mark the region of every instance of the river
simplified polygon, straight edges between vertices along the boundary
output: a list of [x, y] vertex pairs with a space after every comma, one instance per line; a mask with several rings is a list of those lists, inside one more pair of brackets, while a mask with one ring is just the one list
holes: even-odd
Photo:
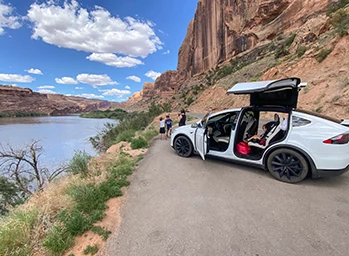
[[89, 140], [89, 138], [96, 135], [103, 127], [106, 122], [117, 124], [117, 121], [108, 119], [99, 119], [81, 118], [78, 116], [61, 116], [57, 117], [34, 117], [12, 118], [0, 118], [0, 142], [4, 147], [8, 144], [15, 148], [22, 148], [29, 144], [34, 140], [40, 140], [39, 145], [43, 146], [44, 151], [40, 159], [40, 163], [42, 167], [46, 167], [53, 170], [68, 162], [77, 150], [84, 150], [91, 155], [97, 155], [97, 152], [93, 148]]

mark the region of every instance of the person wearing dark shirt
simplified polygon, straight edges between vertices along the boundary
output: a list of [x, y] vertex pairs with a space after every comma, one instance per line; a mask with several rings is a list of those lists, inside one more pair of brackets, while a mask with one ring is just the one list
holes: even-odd
[[186, 111], [182, 110], [180, 115], [179, 116], [179, 126], [184, 126], [186, 123], [186, 117], [185, 112]]
[[166, 136], [167, 138], [170, 134], [171, 136], [172, 130], [172, 120], [171, 120], [169, 115], [167, 115], [165, 120], [166, 128], [167, 128], [166, 132]]

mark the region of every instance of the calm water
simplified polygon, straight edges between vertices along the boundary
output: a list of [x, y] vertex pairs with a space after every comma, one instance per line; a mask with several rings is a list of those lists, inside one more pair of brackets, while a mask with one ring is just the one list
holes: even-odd
[[81, 118], [78, 116], [65, 116], [61, 117], [41, 117], [7, 118], [0, 118], [0, 143], [3, 145], [9, 144], [15, 148], [22, 148], [26, 145], [30, 144], [33, 140], [40, 140], [40, 144], [45, 149], [40, 162], [42, 167], [44, 166], [52, 170], [69, 161], [77, 150], [84, 150], [91, 155], [96, 155], [97, 153], [93, 148], [89, 140], [89, 138], [96, 135], [103, 127], [105, 123], [116, 123], [116, 121], [108, 119], [97, 119]]

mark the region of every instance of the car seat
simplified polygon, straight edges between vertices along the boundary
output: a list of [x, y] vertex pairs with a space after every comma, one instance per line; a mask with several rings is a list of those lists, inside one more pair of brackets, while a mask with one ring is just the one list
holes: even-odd
[[220, 142], [229, 143], [230, 136], [232, 127], [232, 124], [226, 124], [223, 126], [224, 134], [226, 136], [214, 136], [214, 138], [216, 142]]
[[274, 126], [271, 126], [271, 128], [268, 132], [268, 129], [265, 133], [266, 135], [262, 137], [266, 140], [264, 145], [262, 145], [258, 143], [252, 142], [248, 142], [248, 145], [252, 147], [256, 147], [258, 148], [265, 149], [270, 144], [274, 137], [278, 135], [278, 133], [282, 130], [280, 129], [283, 119], [283, 117], [279, 117], [276, 113], [274, 117], [277, 121]]

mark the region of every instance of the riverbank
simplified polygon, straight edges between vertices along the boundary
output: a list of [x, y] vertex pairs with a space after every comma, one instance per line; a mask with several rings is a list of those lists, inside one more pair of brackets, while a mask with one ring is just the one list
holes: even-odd
[[[83, 251], [91, 247], [102, 248], [105, 240], [117, 221], [109, 219], [120, 205], [116, 203], [122, 199], [114, 199], [123, 194], [121, 188], [129, 185], [127, 178], [133, 171], [138, 162], [146, 151], [149, 141], [158, 133], [152, 124], [142, 131], [136, 132], [134, 139], [142, 137], [146, 139], [146, 147], [138, 149], [132, 149], [130, 142], [121, 142], [106, 152], [90, 160], [86, 169], [80, 171], [75, 174], [70, 174], [48, 185], [45, 190], [36, 193], [24, 204], [11, 211], [10, 215], [0, 220], [0, 255], [61, 255], [76, 243], [78, 249], [73, 247], [74, 255], [83, 255]], [[89, 244], [82, 248], [83, 241], [87, 236], [89, 243], [96, 240], [96, 244]], [[95, 238], [90, 241], [91, 233]]]

